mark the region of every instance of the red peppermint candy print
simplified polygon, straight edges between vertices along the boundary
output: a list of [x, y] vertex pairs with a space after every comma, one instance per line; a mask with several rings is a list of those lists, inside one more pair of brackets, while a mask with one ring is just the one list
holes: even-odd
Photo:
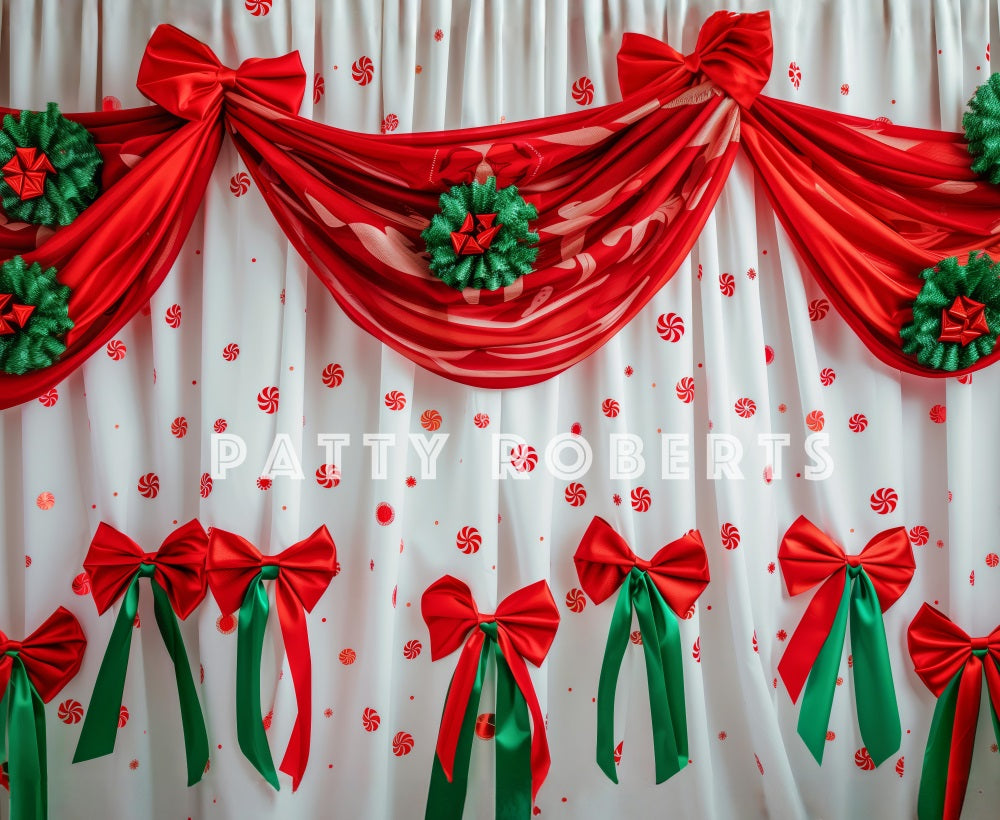
[[572, 588], [567, 593], [565, 599], [565, 604], [570, 611], [577, 613], [582, 612], [586, 605], [586, 599], [582, 590], [578, 588]]
[[259, 409], [268, 414], [273, 414], [277, 412], [279, 405], [279, 389], [273, 385], [262, 389], [257, 395], [257, 402]]
[[840, 86], [840, 93], [845, 96], [849, 94], [850, 89], [849, 84], [845, 83]]
[[574, 507], [582, 506], [585, 503], [587, 496], [586, 490], [583, 484], [575, 482], [568, 485], [564, 492], [564, 496], [567, 503]]
[[226, 419], [220, 418], [216, 419], [213, 425], [213, 430], [217, 433], [224, 433], [228, 426]]
[[85, 596], [89, 595], [91, 591], [91, 587], [89, 579], [89, 575], [85, 572], [80, 572], [73, 580], [71, 586], [73, 593], [80, 596]]
[[408, 660], [416, 659], [421, 654], [422, 648], [421, 641], [413, 639], [406, 642], [403, 648], [403, 656]]
[[858, 413], [854, 413], [850, 418], [848, 422], [849, 429], [853, 432], [858, 433], [862, 432], [868, 427], [868, 419], [864, 414]]
[[390, 503], [382, 502], [376, 506], [375, 513], [376, 522], [381, 526], [388, 526], [394, 521], [395, 517], [394, 509]]
[[905, 759], [902, 755], [897, 761], [895, 765], [895, 772], [901, 779], [904, 775], [905, 767]]
[[399, 124], [399, 120], [397, 115], [389, 112], [383, 120], [380, 127], [380, 133], [385, 134], [395, 131]]
[[340, 386], [344, 382], [345, 372], [342, 366], [338, 363], [330, 363], [324, 369], [321, 376], [322, 382], [326, 387], [331, 388]]
[[352, 65], [352, 79], [361, 86], [365, 86], [371, 83], [374, 75], [374, 68], [372, 60], [367, 56], [362, 55]]
[[746, 419], [753, 417], [756, 412], [756, 405], [754, 401], [747, 397], [742, 397], [737, 400], [734, 405], [734, 410], [739, 417]]
[[809, 302], [808, 309], [810, 319], [813, 323], [822, 320], [827, 314], [830, 308], [829, 302], [824, 298], [818, 298]]
[[137, 484], [138, 491], [144, 498], [151, 499], [155, 499], [159, 493], [160, 484], [158, 476], [154, 473], [150, 472], [140, 477]]
[[819, 432], [824, 428], [825, 424], [824, 414], [820, 410], [815, 410], [808, 413], [805, 420], [806, 427], [814, 432]]
[[719, 286], [722, 294], [727, 297], [733, 297], [735, 290], [735, 278], [729, 273], [722, 273], [719, 278]]
[[115, 339], [109, 342], [106, 347], [106, 354], [114, 361], [119, 361], [125, 358], [127, 352], [127, 348], [125, 344], [119, 340]]
[[122, 104], [119, 98], [113, 95], [107, 95], [102, 98], [102, 111], [116, 111], [122, 109]]
[[395, 734], [392, 743], [392, 748], [394, 756], [401, 757], [407, 755], [411, 752], [414, 746], [414, 739], [412, 735], [404, 731], [400, 731]]
[[788, 77], [790, 82], [795, 89], [798, 90], [801, 84], [802, 74], [800, 67], [796, 62], [793, 61], [789, 63], [788, 72]]
[[176, 329], [181, 325], [182, 313], [181, 307], [177, 304], [173, 304], [165, 311], [165, 321], [168, 326], [174, 329]]
[[319, 486], [328, 489], [338, 486], [341, 480], [341, 474], [339, 468], [332, 464], [322, 464], [315, 472], [315, 480]]
[[52, 508], [55, 503], [55, 498], [53, 493], [46, 491], [39, 494], [36, 499], [36, 506], [41, 510], [46, 511]]
[[474, 416], [473, 421], [474, 425], [478, 428], [483, 429], [489, 426], [490, 418], [488, 414], [484, 413], [478, 413]]
[[830, 368], [823, 368], [820, 372], [820, 381], [823, 386], [827, 387], [833, 384], [836, 378], [836, 375], [834, 370]]
[[258, 489], [262, 491], [266, 491], [270, 489], [273, 485], [273, 481], [270, 477], [266, 476], [261, 476], [256, 479], [256, 485]]
[[405, 394], [397, 390], [386, 392], [384, 399], [385, 406], [389, 409], [395, 411], [400, 411], [404, 409], [406, 402], [406, 398]]
[[239, 172], [232, 176], [230, 182], [229, 187], [232, 195], [238, 198], [244, 195], [249, 191], [251, 184], [251, 179], [248, 173], [244, 172]]
[[230, 362], [234, 361], [239, 357], [240, 351], [239, 345], [235, 343], [228, 343], [222, 351], [222, 356], [226, 362]]
[[79, 723], [83, 719], [84, 711], [82, 705], [79, 701], [72, 699], [68, 699], [59, 704], [57, 715], [59, 720], [68, 725]]
[[482, 539], [480, 534], [477, 528], [469, 526], [463, 526], [458, 532], [456, 536], [456, 547], [462, 552], [467, 555], [477, 553], [481, 547]]
[[946, 407], [940, 404], [936, 404], [929, 410], [929, 417], [932, 422], [936, 424], [943, 424], [946, 420]]
[[909, 530], [908, 535], [911, 544], [915, 546], [923, 546], [927, 544], [929, 540], [929, 531], [927, 527], [923, 525], [916, 525]]
[[602, 413], [609, 418], [614, 418], [618, 416], [620, 412], [620, 406], [619, 402], [611, 398], [607, 398], [602, 403]]
[[740, 532], [736, 526], [726, 521], [722, 526], [720, 532], [721, 540], [723, 547], [727, 550], [734, 550], [739, 547], [741, 540]]
[[630, 495], [631, 501], [631, 505], [634, 511], [639, 512], [644, 512], [648, 511], [651, 505], [651, 493], [644, 487], [640, 486], [632, 490]]
[[122, 705], [120, 708], [118, 723], [119, 728], [124, 728], [127, 724], [130, 717], [129, 711], [125, 705]]
[[682, 317], [672, 312], [659, 315], [657, 322], [657, 332], [664, 341], [675, 343], [681, 339], [685, 331], [685, 325]]
[[869, 752], [865, 746], [856, 751], [854, 758], [855, 764], [858, 768], [864, 771], [869, 771], [874, 770], [876, 766]]
[[174, 419], [171, 424], [171, 434], [177, 438], [182, 438], [188, 433], [188, 423], [185, 417], [181, 416]]
[[271, 9], [272, 0], [245, 0], [245, 8], [255, 17], [267, 15]]
[[614, 761], [616, 765], [620, 765], [623, 753], [623, 740], [617, 744], [614, 750], [613, 757], [614, 755]]
[[318, 104], [323, 96], [325, 89], [325, 82], [323, 77], [320, 73], [316, 73], [314, 77], [313, 92], [313, 103]]
[[696, 663], [700, 663], [701, 658], [700, 641], [700, 637], [701, 636], [697, 637], [692, 650], [692, 656]]
[[642, 640], [641, 631], [635, 630], [630, 633], [630, 639], [633, 645], [639, 646], [642, 645]]
[[537, 453], [533, 447], [529, 445], [518, 445], [510, 451], [510, 457], [511, 463], [518, 472], [530, 472], [534, 470], [538, 462], [538, 457]]
[[878, 488], [870, 497], [870, 505], [872, 510], [881, 515], [890, 514], [896, 509], [898, 498], [897, 492], [892, 487]]
[[58, 392], [57, 388], [53, 387], [40, 396], [37, 400], [45, 407], [52, 407], [58, 402]]
[[357, 656], [355, 650], [351, 648], [346, 648], [340, 651], [338, 658], [340, 662], [345, 666], [349, 666], [355, 663]]
[[208, 498], [212, 492], [214, 484], [210, 474], [206, 472], [201, 475], [199, 487], [199, 493], [202, 498]]
[[1000, 562], [1000, 556], [993, 552], [991, 552], [986, 555], [985, 560], [986, 565], [991, 568], [996, 568]]
[[775, 356], [773, 348], [769, 345], [765, 345], [764, 352], [765, 364], [769, 365], [773, 363]]
[[687, 376], [678, 381], [675, 387], [675, 392], [679, 400], [687, 404], [693, 402], [695, 395], [695, 383], [693, 377]]
[[438, 430], [441, 426], [443, 420], [441, 414], [436, 410], [430, 409], [423, 412], [420, 419], [420, 423], [423, 428], [431, 432]]
[[368, 707], [363, 710], [362, 717], [362, 724], [366, 732], [374, 732], [379, 728], [381, 721], [380, 716], [376, 710], [370, 707]]
[[586, 76], [581, 76], [572, 85], [571, 93], [574, 101], [581, 106], [586, 106], [592, 104], [594, 97], [594, 86], [591, 80]]

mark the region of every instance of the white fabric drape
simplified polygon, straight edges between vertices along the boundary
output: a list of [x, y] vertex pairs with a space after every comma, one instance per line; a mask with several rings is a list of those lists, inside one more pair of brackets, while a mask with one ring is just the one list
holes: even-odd
[[[904, 630], [923, 601], [935, 603], [971, 635], [987, 634], [1000, 620], [997, 478], [996, 368], [963, 383], [903, 377], [874, 360], [834, 311], [814, 322], [817, 286], [804, 274], [742, 159], [688, 262], [637, 318], [601, 351], [563, 375], [530, 389], [494, 392], [456, 385], [420, 370], [352, 325], [292, 251], [253, 186], [241, 197], [237, 153], [225, 146], [199, 217], [171, 274], [144, 312], [119, 335], [124, 358], [100, 352], [52, 396], [0, 414], [0, 629], [19, 638], [62, 603], [80, 618], [90, 643], [82, 671], [47, 709], [51, 817], [179, 818], [422, 817], [441, 707], [458, 654], [433, 663], [419, 609], [421, 591], [446, 572], [468, 582], [483, 611], [525, 584], [547, 578], [563, 617], [551, 655], [533, 678], [548, 720], [553, 769], [536, 802], [541, 817], [834, 818], [915, 816], [920, 767], [934, 700], [912, 672]], [[311, 79], [302, 115], [355, 130], [432, 130], [552, 115], [580, 107], [572, 92], [593, 83], [593, 106], [618, 98], [614, 59], [623, 31], [644, 32], [690, 52], [701, 24], [722, 2], [523, 0], [323, 3], [310, 0], [3, 0], [0, 28], [0, 104], [36, 108], [56, 99], [66, 111], [145, 103], [133, 85], [145, 42], [157, 23], [170, 22], [209, 44], [226, 64], [298, 49]], [[309, 619], [314, 681], [312, 754], [301, 789], [272, 792], [237, 747], [233, 703], [236, 641], [211, 596], [182, 627], [200, 685], [211, 740], [211, 768], [201, 784], [187, 789], [173, 677], [144, 591], [124, 699], [130, 715], [109, 758], [70, 765], [81, 725], [59, 721], [58, 704], [74, 699], [86, 707], [113, 622], [74, 587], [91, 535], [103, 519], [153, 551], [174, 526], [196, 516], [275, 553], [327, 523], [343, 568]], [[958, 128], [965, 102], [989, 73], [988, 48], [998, 13], [987, 0], [773, 3], [774, 68], [766, 94], [924, 127]], [[817, 766], [794, 731], [798, 712], [776, 675], [777, 662], [811, 595], [789, 599], [775, 563], [781, 534], [803, 513], [853, 552], [888, 527], [927, 528], [912, 585], [885, 617], [904, 734], [899, 755], [872, 772], [855, 764], [860, 747], [846, 648], [823, 767]], [[631, 645], [620, 678], [616, 734], [624, 743], [617, 787], [594, 764], [596, 689], [612, 604], [570, 609], [566, 596], [579, 586], [571, 556], [593, 515], [605, 516], [643, 557], [696, 526], [708, 547], [712, 579], [692, 618], [681, 621], [692, 765], [663, 785], [654, 783], [642, 648]], [[595, 450], [582, 505], [541, 464], [523, 480], [491, 480], [491, 434], [519, 434], [542, 455], [553, 435], [579, 431]], [[263, 687], [273, 753], [279, 761], [295, 716], [293, 690], [273, 617]], [[983, 706], [964, 817], [993, 817], [1000, 797], [1000, 759]], [[734, 434], [743, 445], [742, 480], [706, 479], [707, 432]], [[493, 816], [492, 745], [475, 740], [467, 818]], [[247, 463], [208, 487], [211, 432], [224, 426], [247, 442]], [[277, 433], [289, 435], [307, 478], [257, 487], [268, 449]], [[432, 410], [449, 436], [432, 481], [405, 440]], [[635, 480], [609, 480], [611, 433], [641, 436], [647, 472]], [[661, 480], [660, 432], [691, 436], [691, 479]], [[826, 481], [805, 480], [807, 421], [829, 433], [834, 472]], [[337, 487], [322, 487], [314, 474], [326, 461], [316, 435], [350, 433]], [[364, 433], [395, 434], [385, 480], [372, 480]], [[789, 433], [780, 476], [756, 441], [760, 433]], [[685, 331], [677, 343], [660, 338], [656, 321], [668, 312], [682, 317]], [[461, 528], [476, 527], [482, 547], [468, 555], [455, 546]], [[899, 496], [894, 511], [879, 515], [871, 496], [888, 487]], [[281, 393], [277, 413], [260, 410], [257, 394], [271, 386]], [[351, 66], [365, 55], [373, 62], [371, 83], [355, 82]], [[321, 375], [334, 362], [344, 370], [343, 383], [329, 388]], [[153, 472], [160, 486], [154, 499], [140, 493], [139, 480]], [[738, 548], [725, 550], [720, 533], [726, 523], [739, 531]], [[647, 512], [631, 505], [642, 487], [651, 495]], [[363, 710], [378, 711], [378, 729], [366, 731]], [[733, 0], [725, 8], [754, 11], [765, 4]], [[746, 397], [757, 409], [748, 419], [734, 409]], [[686, 378], [694, 379], [694, 401], [679, 399]], [[398, 411], [384, 397], [394, 390], [406, 397]], [[174, 304], [182, 310], [178, 328], [165, 321]], [[621, 408], [612, 418], [601, 409], [608, 398]], [[493, 712], [488, 689], [479, 712]]]

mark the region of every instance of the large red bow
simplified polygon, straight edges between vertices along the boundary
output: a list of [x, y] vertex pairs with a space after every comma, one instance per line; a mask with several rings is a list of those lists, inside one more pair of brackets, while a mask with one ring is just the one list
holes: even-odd
[[694, 77], [700, 72], [746, 109], [751, 106], [769, 79], [772, 62], [772, 45], [769, 11], [747, 14], [719, 11], [710, 16], [701, 27], [695, 51], [686, 57], [665, 43], [649, 36], [632, 33], [625, 33], [617, 58], [619, 83], [623, 97], [655, 86], [661, 99], [671, 99], [690, 86]]
[[574, 560], [583, 590], [597, 605], [616, 593], [633, 567], [646, 572], [654, 585], [674, 612], [682, 619], [710, 581], [707, 555], [699, 532], [694, 529], [663, 547], [648, 561], [637, 557], [622, 536], [601, 517], [594, 516], [574, 556]]
[[293, 777], [293, 790], [297, 788], [308, 760], [311, 723], [311, 659], [305, 613], [312, 610], [329, 585], [337, 570], [335, 543], [326, 527], [322, 526], [311, 535], [275, 556], [265, 556], [250, 542], [238, 535], [216, 528], [211, 531], [206, 568], [209, 587], [224, 613], [233, 613], [240, 609], [250, 583], [267, 567], [276, 568], [276, 602], [280, 626], [296, 695], [297, 713], [291, 736], [280, 769]]
[[531, 746], [532, 795], [533, 799], [549, 770], [550, 758], [545, 732], [545, 721], [524, 660], [540, 667], [554, 639], [559, 621], [559, 613], [546, 581], [538, 581], [511, 594], [500, 603], [493, 615], [480, 614], [467, 584], [447, 574], [431, 585], [422, 595], [421, 612], [429, 630], [432, 661], [450, 654], [464, 644], [446, 700], [437, 743], [437, 754], [446, 776], [451, 779], [464, 714], [476, 676], [478, 660], [485, 638], [479, 624], [495, 622], [497, 626], [497, 643], [529, 708], [534, 729]]
[[199, 120], [215, 116], [226, 92], [231, 91], [264, 105], [297, 115], [304, 93], [306, 76], [298, 51], [274, 58], [248, 58], [236, 70], [224, 67], [208, 46], [171, 25], [161, 24], [155, 30], [148, 43], [139, 68], [137, 87], [145, 96], [172, 113], [189, 120]]
[[872, 538], [859, 555], [847, 556], [841, 547], [805, 517], [801, 515], [789, 528], [782, 541], [778, 555], [788, 592], [793, 597], [825, 581], [811, 601], [790, 640], [778, 667], [779, 673], [795, 703], [830, 631], [848, 579], [848, 568], [862, 568], [870, 579], [877, 595], [880, 607], [883, 613], [901, 596], [908, 586], [915, 569], [913, 554], [905, 529], [901, 527], [885, 530]]
[[108, 524], [100, 522], [83, 565], [90, 578], [92, 594], [101, 615], [124, 594], [132, 580], [143, 564], [154, 566], [152, 579], [164, 589], [176, 614], [183, 620], [199, 605], [206, 593], [205, 564], [208, 541], [205, 531], [197, 520], [192, 520], [177, 529], [167, 537], [156, 552], [146, 554], [136, 542]]
[[42, 625], [22, 641], [9, 640], [4, 633], [0, 631], [0, 696], [6, 689], [11, 675], [13, 660], [8, 652], [16, 653], [43, 702], [49, 702], [77, 673], [81, 666], [87, 642], [79, 623], [72, 613], [60, 606]]

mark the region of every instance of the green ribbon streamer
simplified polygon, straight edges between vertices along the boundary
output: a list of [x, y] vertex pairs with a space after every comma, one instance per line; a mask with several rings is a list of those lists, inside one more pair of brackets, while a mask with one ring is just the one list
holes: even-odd
[[876, 766], [881, 764], [899, 749], [901, 742], [901, 728], [881, 608], [874, 586], [863, 566], [848, 566], [843, 593], [829, 633], [814, 663], [805, 687], [797, 728], [798, 733], [817, 762], [822, 763], [835, 689], [845, 641], [847, 624], [850, 616], [856, 708], [861, 736]]
[[8, 686], [0, 705], [0, 739], [2, 743], [0, 761], [8, 761], [11, 820], [44, 820], [47, 816], [47, 760], [44, 705], [39, 694], [30, 680], [22, 662], [15, 651], [5, 653], [12, 658], [12, 669]]
[[[950, 754], [960, 682], [964, 671], [964, 665], [950, 681], [938, 699], [932, 719], [925, 751], [918, 794], [918, 820], [935, 820], [942, 817], [950, 768]], [[1000, 744], [1000, 719], [990, 697], [988, 699], [995, 736]], [[972, 650], [974, 654], [988, 662], [987, 650]]]
[[495, 795], [495, 815], [498, 820], [523, 820], [532, 816], [531, 734], [527, 704], [514, 678], [497, 640], [497, 624], [493, 622], [479, 625], [486, 637], [478, 660], [477, 672], [466, 707], [453, 764], [452, 781], [448, 781], [436, 752], [424, 820], [460, 820], [463, 814], [467, 791], [472, 744], [482, 690], [491, 655], [496, 660], [497, 686], [494, 742], [496, 774]]
[[600, 675], [597, 702], [597, 763], [612, 782], [617, 783], [617, 769], [614, 758], [614, 706], [618, 675], [630, 637], [633, 608], [638, 619], [644, 651], [652, 727], [656, 782], [662, 783], [684, 768], [688, 761], [688, 746], [680, 632], [677, 619], [646, 572], [633, 566], [619, 593], [612, 618]]
[[262, 582], [266, 580], [275, 580], [279, 573], [279, 566], [264, 566], [249, 584], [238, 618], [236, 702], [237, 733], [239, 745], [247, 759], [275, 790], [281, 790], [264, 728], [260, 698], [260, 680], [263, 645], [269, 611], [267, 592]]
[[188, 781], [189, 786], [201, 781], [209, 755], [208, 736], [189, 661], [178, 622], [165, 591], [154, 579], [155, 565], [143, 563], [128, 586], [95, 682], [94, 693], [86, 715], [73, 762], [85, 761], [111, 754], [114, 750], [132, 638], [134, 621], [138, 606], [140, 578], [149, 578], [154, 598], [154, 614], [163, 641], [173, 665], [178, 694], [184, 738]]

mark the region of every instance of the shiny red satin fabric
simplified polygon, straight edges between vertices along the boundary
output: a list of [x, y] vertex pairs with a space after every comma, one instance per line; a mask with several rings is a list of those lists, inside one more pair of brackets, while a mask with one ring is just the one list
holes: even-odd
[[99, 614], [103, 614], [116, 601], [124, 595], [132, 579], [142, 563], [152, 564], [155, 568], [153, 580], [164, 589], [176, 614], [183, 620], [200, 604], [206, 593], [205, 566], [208, 538], [200, 523], [195, 519], [178, 528], [167, 537], [156, 552], [147, 553], [129, 537], [104, 522], [100, 523], [92, 541], [83, 565], [90, 579], [91, 589]]
[[[973, 639], [936, 608], [924, 602], [907, 631], [907, 643], [916, 673], [935, 696], [939, 697], [954, 677], [961, 673], [954, 720], [945, 793], [944, 820], [959, 820], [964, 799], [970, 771], [982, 692], [982, 678], [985, 673], [990, 701], [995, 712], [1000, 713], [1000, 625], [986, 638]], [[974, 654], [974, 649], [986, 650], [986, 658]]]
[[532, 722], [531, 764], [532, 772], [532, 798], [536, 795], [548, 772], [550, 761], [544, 718], [525, 661], [540, 667], [554, 639], [559, 621], [558, 611], [546, 581], [538, 581], [511, 594], [500, 603], [493, 615], [480, 614], [467, 584], [447, 574], [429, 586], [422, 596], [421, 612], [429, 630], [432, 661], [449, 655], [464, 643], [449, 690], [442, 717], [436, 751], [447, 779], [451, 782], [455, 755], [465, 711], [476, 675], [479, 657], [485, 638], [479, 627], [480, 623], [493, 622], [497, 623], [497, 641], [516, 683], [527, 704]]
[[857, 556], [847, 556], [841, 547], [804, 516], [799, 516], [787, 530], [779, 548], [778, 557], [789, 596], [798, 595], [822, 583], [792, 635], [777, 668], [792, 700], [796, 702], [817, 657], [830, 632], [847, 580], [847, 566], [860, 565], [871, 580], [877, 595], [881, 609], [884, 613], [907, 589], [915, 569], [913, 552], [904, 527], [886, 530], [874, 536]]
[[594, 516], [574, 555], [574, 561], [582, 589], [598, 605], [617, 592], [634, 566], [646, 571], [659, 592], [677, 616], [683, 618], [710, 581], [707, 554], [699, 532], [692, 530], [661, 548], [649, 561], [637, 557], [622, 536], [600, 516]]
[[324, 524], [311, 535], [275, 556], [265, 556], [249, 541], [233, 533], [213, 527], [209, 540], [206, 568], [208, 584], [223, 613], [233, 613], [240, 609], [249, 585], [265, 566], [277, 566], [279, 570], [276, 584], [275, 598], [279, 623], [295, 691], [297, 712], [291, 736], [279, 769], [293, 778], [293, 790], [297, 789], [307, 765], [310, 745], [312, 689], [311, 658], [305, 613], [311, 611], [328, 587], [337, 570], [335, 542]]
[[58, 694], [68, 681], [76, 675], [82, 663], [87, 641], [77, 619], [66, 609], [60, 606], [42, 625], [22, 641], [11, 640], [0, 631], [0, 697], [6, 689], [11, 675], [12, 658], [5, 653], [9, 651], [16, 651], [26, 670], [30, 681], [38, 692], [43, 702], [47, 703]]

